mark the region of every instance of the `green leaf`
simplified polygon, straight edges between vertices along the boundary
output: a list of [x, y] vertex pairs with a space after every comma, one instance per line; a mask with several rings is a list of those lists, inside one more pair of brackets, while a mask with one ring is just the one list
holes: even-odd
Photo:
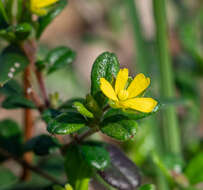
[[[15, 122], [11, 120], [7, 119], [0, 121], [0, 147], [4, 148], [6, 150], [12, 154], [19, 156], [21, 155], [22, 151], [22, 133], [18, 124]], [[4, 156], [3, 158], [0, 158], [0, 160], [4, 160]]]
[[70, 99], [62, 103], [59, 107], [60, 111], [62, 109], [69, 109], [73, 108], [74, 101], [75, 102], [79, 102], [83, 104], [84, 102], [85, 104], [85, 99], [81, 98], [74, 98]]
[[89, 111], [90, 110], [93, 114], [94, 112], [94, 116], [97, 118], [100, 118], [101, 117], [103, 113], [101, 109], [98, 104], [94, 98], [94, 97], [89, 94], [86, 96], [86, 100], [85, 104]]
[[48, 25], [52, 22], [54, 18], [60, 14], [67, 4], [67, 0], [61, 0], [54, 6], [56, 7], [45, 16], [39, 18], [38, 23], [39, 21], [39, 26], [37, 30], [37, 35], [36, 33], [37, 38], [40, 38], [41, 35]]
[[160, 106], [159, 103], [151, 113], [144, 113], [132, 110], [126, 110], [118, 109], [114, 109], [112, 108], [107, 111], [104, 115], [104, 119], [115, 117], [125, 117], [127, 119], [133, 120], [137, 120], [142, 119], [151, 115], [155, 113], [159, 110]]
[[[64, 157], [61, 155], [57, 153], [49, 156], [44, 156], [43, 159], [42, 157], [38, 163], [38, 167], [39, 167], [43, 170], [48, 172], [52, 174], [54, 178], [55, 177], [59, 179], [59, 180], [63, 178], [65, 173], [64, 168]], [[35, 181], [36, 180], [32, 181], [35, 182]]]
[[0, 88], [0, 94], [3, 94], [9, 96], [15, 96], [22, 95], [23, 94], [23, 90], [21, 86], [18, 82], [14, 80], [10, 80], [9, 82], [4, 85], [4, 86]]
[[74, 102], [74, 106], [80, 114], [81, 114], [86, 117], [90, 118], [94, 118], [93, 112], [92, 114], [82, 103], [78, 102]]
[[182, 171], [182, 169], [184, 165], [184, 163], [181, 157], [179, 157], [181, 156], [173, 153], [168, 153], [164, 155], [162, 159], [164, 163], [164, 165], [168, 168], [166, 169], [172, 170], [178, 173], [181, 173]]
[[14, 42], [16, 38], [15, 33], [13, 31], [9, 31], [8, 28], [4, 29], [6, 28], [0, 30], [0, 37], [8, 41], [9, 42]]
[[125, 141], [130, 139], [134, 137], [137, 131], [137, 125], [136, 121], [132, 120], [130, 120], [124, 116], [122, 115], [117, 115], [113, 117], [109, 117], [105, 119], [104, 120], [101, 124], [101, 131], [105, 134], [111, 137], [121, 141]]
[[28, 64], [28, 60], [26, 58], [20, 51], [13, 47], [9, 47], [5, 49], [0, 56], [0, 86], [4, 85], [7, 82], [11, 79], [17, 74], [25, 69], [25, 68]]
[[83, 124], [76, 124], [72, 123], [68, 124], [69, 123], [62, 123], [60, 122], [54, 121], [49, 123], [47, 128], [48, 132], [52, 134], [65, 135], [73, 133], [86, 126]]
[[16, 176], [8, 169], [3, 167], [0, 167], [0, 180], [1, 178], [0, 183], [0, 187], [1, 189], [10, 187], [10, 186], [14, 185], [17, 181], [18, 180]]
[[92, 175], [92, 172], [88, 165], [84, 162], [83, 158], [82, 158], [77, 146], [75, 145], [71, 145], [67, 150], [67, 152], [65, 158], [65, 169], [70, 183], [74, 190], [88, 190], [88, 186], [90, 179]]
[[56, 151], [60, 146], [60, 144], [57, 139], [48, 135], [41, 135], [33, 138], [26, 142], [24, 149], [24, 151], [34, 151], [35, 154], [42, 156], [50, 154]]
[[8, 109], [26, 108], [35, 109], [36, 107], [34, 103], [30, 100], [29, 100], [22, 96], [10, 96], [8, 97], [3, 101], [2, 106], [3, 108]]
[[21, 41], [27, 39], [29, 35], [32, 31], [32, 26], [28, 23], [22, 23], [14, 26], [12, 25], [8, 27], [5, 29], [0, 30], [0, 36], [10, 42], [17, 41]]
[[141, 190], [156, 190], [156, 189], [155, 185], [151, 184], [146, 184], [142, 186], [138, 189]]
[[45, 110], [42, 114], [42, 118], [47, 124], [50, 120], [51, 121], [55, 118], [63, 112], [60, 112], [60, 111], [53, 109], [49, 109]]
[[123, 152], [115, 146], [107, 144], [106, 147], [110, 155], [110, 158], [111, 162], [109, 166], [102, 171], [97, 172], [103, 179], [106, 182], [117, 189], [122, 190], [132, 190], [136, 189], [140, 186], [141, 182], [141, 178], [140, 173], [136, 165], [130, 160], [129, 160]]
[[67, 113], [63, 113], [48, 123], [47, 129], [49, 133], [54, 134], [59, 134], [61, 135], [70, 134], [77, 131], [83, 127], [87, 126], [86, 125], [86, 120], [80, 114], [73, 112], [65, 112]]
[[94, 168], [98, 170], [102, 170], [106, 168], [109, 165], [110, 161], [110, 157], [108, 151], [105, 149], [104, 144], [97, 142], [87, 142], [79, 146], [79, 149], [82, 155], [82, 156], [89, 166]]
[[185, 173], [189, 180], [191, 184], [196, 184], [200, 182], [203, 182], [203, 171], [202, 173], [203, 169], [203, 152], [201, 152], [195, 156], [189, 163], [187, 166], [186, 170], [185, 168]]
[[114, 78], [116, 77], [118, 72], [120, 68], [119, 62], [115, 54], [113, 53], [105, 52], [98, 56], [93, 65], [91, 73], [91, 96], [92, 94], [100, 105], [104, 104], [102, 99], [104, 99], [102, 92], [101, 94], [100, 85], [100, 78], [104, 78], [110, 82], [111, 83], [112, 83]]
[[67, 184], [65, 186], [65, 190], [73, 190], [73, 187], [72, 189], [71, 185]]
[[76, 54], [76, 53], [69, 48], [64, 46], [62, 46], [51, 50], [48, 54], [46, 60], [48, 64], [47, 66], [48, 72], [49, 73], [51, 73], [59, 69], [61, 69], [69, 65], [75, 60]]
[[32, 31], [32, 26], [28, 23], [21, 23], [12, 28], [10, 29], [14, 31], [16, 36], [17, 40], [25, 40], [29, 35]]

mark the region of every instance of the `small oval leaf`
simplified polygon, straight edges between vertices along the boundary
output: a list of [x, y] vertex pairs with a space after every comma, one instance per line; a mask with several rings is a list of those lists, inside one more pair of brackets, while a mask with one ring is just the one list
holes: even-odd
[[[22, 152], [22, 133], [20, 129], [20, 126], [14, 121], [9, 119], [5, 119], [1, 121], [0, 122], [0, 147], [4, 148], [6, 150], [12, 154], [17, 155], [15, 156], [20, 156]], [[0, 160], [4, 160], [4, 157], [1, 157]]]
[[56, 150], [60, 147], [60, 144], [57, 139], [48, 135], [42, 135], [34, 137], [25, 143], [24, 151], [34, 151], [34, 153], [41, 156], [45, 155], [50, 154]]
[[130, 139], [134, 137], [137, 131], [137, 122], [133, 120], [129, 120], [124, 117], [121, 117], [117, 115], [117, 116], [112, 117], [107, 119], [102, 122], [101, 127], [101, 131], [105, 134], [111, 137], [117, 139], [115, 140], [125, 141]]
[[[89, 181], [92, 176], [92, 172], [88, 165], [86, 163], [81, 156], [77, 145], [73, 145], [68, 147], [65, 157], [65, 167], [66, 173], [68, 177], [70, 185], [74, 188], [72, 189], [78, 189], [78, 190], [82, 187], [85, 189], [88, 189], [88, 185]], [[85, 186], [82, 186], [83, 184]]]
[[8, 109], [26, 108], [35, 109], [36, 107], [34, 103], [30, 100], [29, 100], [24, 97], [20, 96], [14, 97], [16, 96], [10, 96], [8, 97], [3, 101], [2, 106], [3, 108]]
[[48, 72], [49, 73], [51, 73], [59, 69], [61, 69], [67, 66], [72, 63], [75, 59], [76, 55], [76, 53], [69, 48], [67, 47], [62, 46], [54, 49], [49, 52], [46, 59], [48, 64], [47, 66]]
[[70, 134], [77, 131], [83, 127], [87, 126], [86, 125], [86, 120], [80, 114], [73, 112], [65, 112], [67, 113], [62, 113], [62, 114], [58, 116], [54, 119], [49, 122], [48, 125], [47, 129], [49, 133], [54, 134], [59, 134], [61, 135]]
[[82, 155], [82, 156], [86, 162], [87, 162], [89, 166], [94, 168], [98, 170], [102, 170], [106, 168], [109, 165], [110, 161], [110, 157], [108, 152], [105, 148], [104, 144], [97, 142], [93, 142], [87, 142], [82, 145], [79, 146], [79, 149]]
[[13, 47], [8, 47], [1, 53], [0, 58], [0, 86], [2, 86], [8, 81], [11, 79], [13, 79], [15, 75], [24, 70], [27, 65], [28, 65], [28, 61], [26, 57], [20, 51]]
[[82, 103], [78, 102], [74, 102], [74, 106], [80, 114], [81, 114], [86, 117], [90, 118], [94, 118], [93, 112], [92, 114]]
[[8, 96], [14, 96], [23, 95], [23, 89], [19, 83], [15, 80], [10, 80], [9, 82], [4, 85], [4, 86], [0, 88], [0, 93]]
[[113, 53], [107, 52], [105, 52], [98, 56], [93, 65], [91, 73], [91, 95], [93, 95], [98, 102], [98, 103], [102, 104], [104, 103], [100, 100], [104, 99], [102, 92], [101, 94], [100, 85], [100, 78], [104, 78], [110, 82], [111, 83], [112, 83], [114, 78], [116, 77], [118, 72], [120, 68], [119, 62], [116, 55]]

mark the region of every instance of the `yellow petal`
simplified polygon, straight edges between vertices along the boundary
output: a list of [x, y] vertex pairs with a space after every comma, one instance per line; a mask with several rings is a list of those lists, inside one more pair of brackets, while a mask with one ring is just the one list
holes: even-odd
[[121, 90], [124, 90], [126, 83], [128, 79], [128, 69], [124, 68], [125, 69], [120, 69], [120, 70], [117, 76], [115, 86], [115, 91], [117, 95]]
[[148, 113], [153, 111], [156, 106], [158, 102], [155, 100], [151, 98], [132, 98], [134, 99], [129, 99], [125, 101], [122, 102], [122, 105], [126, 108], [130, 108], [141, 112]]
[[31, 8], [31, 11], [34, 13], [39, 16], [43, 16], [47, 14], [48, 11], [46, 9], [42, 9], [41, 7], [41, 9], [35, 8]]
[[36, 6], [35, 7], [39, 8], [43, 8], [51, 5], [57, 2], [59, 0], [32, 0], [32, 4]]
[[146, 78], [144, 75], [144, 74], [141, 73], [137, 75], [134, 79], [129, 86], [127, 90], [129, 94], [128, 98], [132, 98], [138, 96], [140, 94], [149, 86], [150, 82], [150, 78]]
[[119, 100], [118, 99], [113, 88], [109, 82], [104, 78], [100, 78], [100, 88], [103, 93], [110, 99], [114, 100], [115, 101]]

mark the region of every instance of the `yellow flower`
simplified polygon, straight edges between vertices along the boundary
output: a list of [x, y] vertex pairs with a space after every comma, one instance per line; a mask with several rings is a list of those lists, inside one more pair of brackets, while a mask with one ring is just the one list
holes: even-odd
[[58, 1], [59, 0], [30, 0], [30, 8], [32, 12], [40, 16], [46, 15], [47, 13], [47, 7], [50, 6]]
[[149, 85], [150, 83], [150, 78], [146, 78], [142, 73], [138, 74], [130, 84], [127, 88], [128, 74], [128, 69], [124, 68], [125, 69], [120, 69], [115, 82], [115, 88], [113, 88], [111, 84], [104, 78], [100, 78], [100, 88], [104, 95], [114, 102], [116, 108], [117, 107], [118, 108], [131, 109], [146, 113], [152, 112], [156, 106], [158, 102], [152, 98], [138, 97]]

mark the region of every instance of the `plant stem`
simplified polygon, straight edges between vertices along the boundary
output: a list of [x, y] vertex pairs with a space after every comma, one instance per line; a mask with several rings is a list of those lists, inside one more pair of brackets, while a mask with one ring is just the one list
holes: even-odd
[[[160, 78], [161, 94], [162, 98], [166, 99], [169, 98], [174, 98], [175, 96], [174, 80], [172, 70], [172, 65], [170, 56], [169, 51], [168, 36], [167, 29], [166, 8], [165, 4], [165, 0], [153, 0], [154, 12], [156, 26], [157, 38], [157, 42], [159, 57]], [[179, 131], [177, 117], [174, 106], [169, 106], [163, 113], [163, 124], [165, 132], [165, 141], [167, 147], [167, 151], [176, 154], [181, 155], [181, 149]]]
[[98, 127], [93, 127], [95, 128], [92, 128], [85, 132], [79, 136], [74, 137], [73, 140], [68, 143], [64, 145], [63, 146], [61, 149], [61, 153], [64, 154], [66, 150], [70, 145], [74, 144], [79, 143], [88, 137], [99, 131]]
[[0, 12], [4, 18], [7, 23], [9, 23], [8, 15], [7, 15], [4, 5], [2, 1], [0, 1]]
[[[27, 57], [29, 61], [29, 65], [28, 66], [25, 70], [24, 75], [24, 87], [25, 97], [28, 99], [32, 99], [30, 92], [29, 92], [31, 88], [30, 80], [31, 72], [31, 67], [34, 66], [35, 60], [35, 47], [30, 41], [23, 43], [21, 47]], [[33, 135], [33, 117], [32, 110], [30, 109], [25, 109], [24, 116], [24, 137], [25, 141], [28, 141]], [[23, 180], [27, 180], [29, 179], [31, 174], [29, 169], [25, 166], [24, 167], [22, 178]], [[32, 161], [32, 154], [30, 153], [26, 153], [24, 156], [24, 158], [27, 163], [31, 163]]]
[[90, 136], [99, 131], [99, 128], [97, 127], [93, 127], [95, 128], [92, 128], [86, 132], [80, 135], [77, 139], [78, 142], [79, 140], [79, 142]]
[[0, 149], [0, 154], [5, 156], [5, 157], [14, 159], [15, 161], [25, 167], [46, 179], [52, 182], [52, 183], [61, 185], [63, 184], [56, 179], [50, 175], [39, 168], [39, 167], [32, 165], [26, 161], [19, 158], [11, 154], [7, 151], [1, 148]]
[[[147, 51], [145, 41], [143, 34], [142, 29], [140, 22], [139, 17], [134, 0], [125, 0], [127, 12], [129, 16], [129, 20], [130, 19], [133, 31], [134, 43], [135, 49], [135, 53], [137, 50], [136, 57], [136, 62], [138, 63], [139, 71], [140, 71], [146, 74], [148, 66], [149, 60], [148, 62], [148, 58], [146, 55]], [[136, 70], [138, 70], [137, 68]]]
[[75, 190], [88, 190], [89, 183], [90, 179], [89, 178], [85, 178], [83, 179], [79, 179], [76, 181]]
[[[146, 53], [149, 52], [147, 47], [145, 41], [143, 34], [141, 25], [139, 21], [139, 16], [136, 7], [135, 1], [133, 0], [126, 0], [127, 9], [126, 9], [129, 15], [129, 18], [131, 21], [132, 26], [134, 34], [133, 36], [134, 38], [134, 42], [135, 50], [137, 50], [137, 60], [139, 71], [140, 71], [148, 75], [150, 71], [149, 66], [150, 61], [148, 56], [146, 56]], [[161, 142], [160, 144], [161, 139], [159, 127], [157, 126], [157, 122], [154, 115], [147, 121], [149, 123], [148, 124], [151, 128], [151, 133], [152, 137], [154, 140], [155, 144], [155, 148], [154, 148], [157, 153], [157, 154], [161, 154], [162, 148], [163, 148]], [[167, 182], [165, 178], [156, 165], [154, 165], [159, 188], [162, 190], [168, 190], [169, 188]]]
[[35, 69], [35, 73], [38, 81], [39, 86], [41, 90], [41, 93], [42, 95], [46, 106], [48, 107], [50, 104], [48, 95], [45, 84], [44, 79], [41, 72], [36, 70]]
[[[24, 139], [25, 141], [29, 140], [32, 136], [33, 130], [33, 117], [32, 110], [30, 109], [25, 109], [24, 112]], [[30, 73], [30, 66], [29, 66], [25, 69], [24, 76], [24, 86], [25, 96], [27, 99], [31, 99], [30, 94], [29, 95], [28, 90], [30, 87], [29, 81]], [[30, 178], [30, 172], [26, 166], [25, 165], [23, 172], [22, 179], [26, 180]], [[24, 155], [24, 159], [25, 159], [27, 163], [31, 163], [32, 161], [32, 155], [31, 153], [27, 153]]]

